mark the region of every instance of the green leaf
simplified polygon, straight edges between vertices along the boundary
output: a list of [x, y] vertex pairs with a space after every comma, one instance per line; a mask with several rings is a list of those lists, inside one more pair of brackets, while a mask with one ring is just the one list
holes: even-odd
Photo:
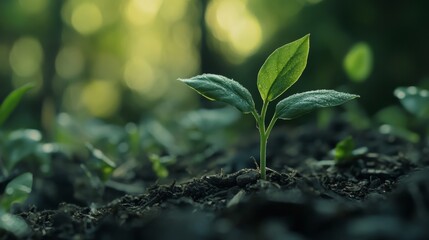
[[20, 203], [25, 202], [32, 190], [33, 177], [32, 173], [27, 172], [22, 174], [15, 178], [10, 182], [8, 184], [5, 189], [5, 191], [0, 201], [1, 207], [2, 208], [7, 210], [15, 203]]
[[33, 86], [32, 84], [28, 84], [16, 89], [9, 94], [0, 106], [0, 127], [9, 116], [16, 107], [25, 93], [34, 87]]
[[282, 94], [297, 81], [306, 67], [309, 50], [309, 34], [295, 41], [285, 45], [275, 50], [266, 60], [259, 71], [257, 82], [258, 89], [262, 98], [265, 102], [274, 100]]
[[330, 107], [340, 105], [355, 98], [359, 97], [358, 95], [350, 94], [336, 91], [332, 90], [315, 90], [296, 94], [292, 95], [281, 101], [277, 104], [275, 113], [275, 117], [286, 120], [294, 119], [312, 111], [319, 108]]
[[407, 111], [411, 113], [417, 117], [422, 119], [429, 118], [429, 91], [424, 89], [418, 88], [414, 86], [410, 86], [408, 87], [399, 87], [394, 90], [394, 94], [400, 101], [402, 105]]
[[[151, 154], [150, 156], [149, 154], [149, 160], [150, 160], [152, 164], [152, 168], [158, 178], [164, 178], [168, 177], [169, 173], [168, 169], [163, 165], [161, 157], [155, 154]], [[168, 155], [167, 157], [169, 157]]]
[[368, 44], [362, 42], [354, 45], [347, 54], [344, 59], [343, 65], [344, 69], [351, 81], [360, 82], [366, 80], [372, 71], [373, 59], [372, 53], [371, 49]]
[[19, 129], [21, 130], [16, 130], [10, 133], [5, 144], [4, 151], [4, 156], [5, 160], [4, 165], [5, 169], [10, 172], [18, 163], [27, 159], [31, 159], [32, 162], [34, 162], [34, 158], [36, 154], [38, 146], [41, 144], [42, 136], [41, 132], [39, 130], [31, 129]]
[[5, 212], [0, 209], [0, 229], [2, 229], [14, 235], [18, 238], [23, 238], [31, 233], [31, 231], [25, 220], [22, 217]]
[[348, 160], [352, 158], [353, 156], [353, 151], [355, 148], [355, 144], [354, 139], [350, 136], [347, 137], [336, 144], [336, 146], [334, 150], [334, 157], [337, 162], [340, 162]]
[[255, 105], [252, 97], [249, 91], [237, 82], [233, 80], [220, 75], [210, 74], [205, 74], [197, 76], [187, 79], [178, 79], [185, 83], [199, 93], [210, 100], [224, 102], [229, 104], [235, 107], [244, 113], [249, 113], [255, 110]]

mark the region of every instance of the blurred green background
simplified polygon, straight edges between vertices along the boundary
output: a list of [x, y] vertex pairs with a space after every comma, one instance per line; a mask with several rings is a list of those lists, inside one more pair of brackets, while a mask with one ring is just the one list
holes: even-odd
[[429, 52], [427, 18], [428, 1], [393, 1], [297, 0], [205, 0], [201, 1], [177, 0], [1, 0], [0, 5], [0, 100], [13, 89], [29, 82], [35, 83], [36, 87], [24, 100], [5, 127], [10, 128], [30, 127], [40, 129], [49, 137], [54, 134], [59, 119], [64, 122], [72, 116], [74, 121], [80, 122], [94, 117], [109, 123], [124, 125], [128, 122], [137, 122], [148, 117], [162, 121], [171, 121], [202, 104], [206, 107], [223, 106], [206, 101], [176, 80], [202, 73], [212, 73], [221, 74], [239, 81], [257, 97], [256, 74], [265, 59], [275, 48], [311, 33], [311, 48], [307, 68], [300, 80], [290, 89], [289, 93], [322, 88], [331, 88], [349, 91], [361, 95], [358, 103], [368, 116], [372, 116], [385, 107], [398, 102], [392, 91], [399, 86], [417, 85], [425, 88], [429, 87], [428, 60]]

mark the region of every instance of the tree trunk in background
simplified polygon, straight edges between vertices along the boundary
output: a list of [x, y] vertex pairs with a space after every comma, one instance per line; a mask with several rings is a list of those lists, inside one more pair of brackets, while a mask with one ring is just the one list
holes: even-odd
[[45, 40], [43, 38], [45, 59], [43, 69], [43, 84], [41, 94], [42, 103], [41, 118], [42, 130], [49, 140], [53, 137], [53, 132], [56, 124], [55, 120], [59, 105], [60, 100], [54, 88], [54, 81], [56, 73], [55, 64], [56, 57], [60, 49], [63, 24], [61, 16], [61, 11], [64, 1], [62, 0], [58, 0], [54, 1], [51, 1], [50, 12], [50, 22], [51, 24], [46, 35]]
[[203, 0], [201, 1], [200, 2], [201, 6], [200, 25], [201, 32], [200, 53], [200, 70], [203, 74], [204, 73], [210, 72], [210, 69], [209, 69], [211, 65], [209, 55], [210, 57], [210, 52], [208, 48], [207, 39], [207, 26], [205, 20], [205, 16], [209, 0]]

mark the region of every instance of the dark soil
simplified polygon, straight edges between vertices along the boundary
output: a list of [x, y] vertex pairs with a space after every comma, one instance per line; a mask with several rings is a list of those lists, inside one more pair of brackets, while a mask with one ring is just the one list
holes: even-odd
[[[178, 164], [165, 184], [155, 184], [142, 194], [124, 195], [104, 205], [80, 206], [64, 202], [55, 210], [39, 210], [41, 206], [19, 213], [29, 224], [33, 231], [32, 239], [246, 239], [429, 239], [429, 147], [425, 144], [415, 145], [394, 136], [380, 134], [376, 131], [354, 131], [341, 124], [333, 124], [328, 130], [320, 130], [311, 124], [293, 130], [280, 128], [273, 132], [268, 149], [268, 165], [271, 169], [266, 181], [260, 180], [254, 162], [250, 157], [258, 155], [258, 141], [256, 137], [232, 152], [214, 154], [206, 163], [190, 167], [186, 163], [186, 157]], [[367, 147], [368, 151], [339, 166], [333, 165], [329, 153], [337, 142], [350, 134], [357, 141], [357, 147]], [[207, 173], [203, 176], [187, 179], [191, 167], [193, 173]], [[10, 235], [3, 238], [14, 238]]]

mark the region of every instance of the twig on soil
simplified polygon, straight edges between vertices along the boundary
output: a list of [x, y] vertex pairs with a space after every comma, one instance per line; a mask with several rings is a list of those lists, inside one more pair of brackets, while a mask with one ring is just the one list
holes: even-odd
[[252, 156], [249, 158], [253, 159], [255, 165], [257, 170], [259, 171], [260, 169], [256, 159], [254, 159], [256, 158]]
[[270, 171], [276, 174], [281, 175], [280, 173], [272, 169], [267, 167], [266, 169], [269, 171]]

